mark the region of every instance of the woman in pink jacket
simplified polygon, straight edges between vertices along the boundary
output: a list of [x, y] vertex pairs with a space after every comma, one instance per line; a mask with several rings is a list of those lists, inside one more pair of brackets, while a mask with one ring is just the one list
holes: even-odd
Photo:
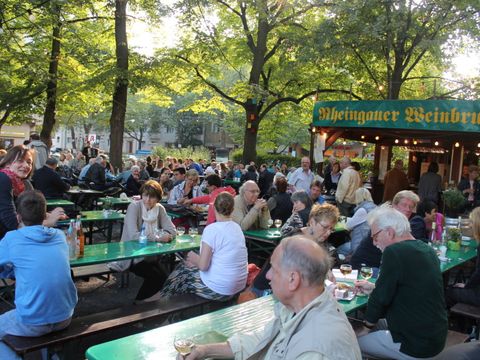
[[183, 205], [200, 204], [209, 204], [208, 210], [207, 225], [215, 222], [215, 218], [214, 203], [217, 196], [222, 192], [229, 192], [233, 196], [237, 195], [235, 191], [231, 186], [222, 187], [221, 180], [219, 176], [215, 174], [212, 174], [206, 177], [207, 187], [209, 194], [204, 196], [195, 197], [191, 199], [187, 199], [183, 201]]

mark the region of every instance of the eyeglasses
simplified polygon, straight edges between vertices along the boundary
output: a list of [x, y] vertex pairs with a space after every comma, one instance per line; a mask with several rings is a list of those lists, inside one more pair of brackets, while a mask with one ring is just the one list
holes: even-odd
[[373, 241], [376, 241], [376, 237], [383, 231], [386, 229], [380, 229], [380, 230], [371, 235]]
[[316, 224], [319, 224], [323, 229], [326, 232], [330, 233], [334, 231], [334, 227], [330, 225], [325, 225], [320, 222], [317, 223], [317, 222], [312, 223], [312, 222], [308, 225], [313, 226]]

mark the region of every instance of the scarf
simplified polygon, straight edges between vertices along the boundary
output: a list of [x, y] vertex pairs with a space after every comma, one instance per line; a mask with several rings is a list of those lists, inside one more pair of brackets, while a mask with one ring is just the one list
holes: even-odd
[[4, 168], [0, 170], [0, 172], [1, 172], [8, 176], [11, 182], [14, 197], [18, 197], [25, 189], [25, 184], [24, 184], [22, 179], [17, 176], [14, 172], [9, 169]]
[[142, 216], [143, 223], [145, 227], [145, 235], [149, 238], [153, 238], [154, 234], [155, 236], [155, 231], [158, 227], [158, 219], [160, 203], [159, 205], [158, 203], [148, 211], [144, 204], [142, 200], [141, 202]]

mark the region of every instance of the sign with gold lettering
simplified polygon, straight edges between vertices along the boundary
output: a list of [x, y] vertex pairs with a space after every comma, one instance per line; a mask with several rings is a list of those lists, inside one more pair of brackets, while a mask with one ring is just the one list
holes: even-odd
[[472, 132], [480, 132], [480, 101], [454, 100], [389, 100], [385, 101], [328, 101], [315, 103], [313, 114], [313, 125], [320, 127], [347, 127], [370, 128], [386, 128], [449, 131]]

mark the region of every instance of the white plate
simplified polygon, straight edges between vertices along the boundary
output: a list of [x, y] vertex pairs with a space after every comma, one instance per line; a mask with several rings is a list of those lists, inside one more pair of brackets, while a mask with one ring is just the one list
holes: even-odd
[[355, 296], [355, 293], [353, 291], [349, 291], [349, 293], [347, 294], [349, 294], [347, 298], [344, 298], [336, 297], [337, 300], [351, 301]]

